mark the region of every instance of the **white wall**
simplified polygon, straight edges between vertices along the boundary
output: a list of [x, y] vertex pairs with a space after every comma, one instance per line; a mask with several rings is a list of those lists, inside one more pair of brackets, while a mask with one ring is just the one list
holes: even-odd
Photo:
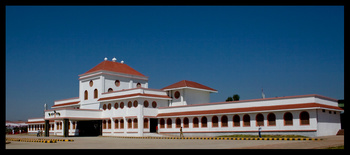
[[184, 96], [185, 105], [199, 104], [202, 103], [209, 103], [210, 101], [210, 93], [206, 91], [202, 91], [190, 89], [184, 89], [184, 94], [185, 98]]
[[[332, 110], [324, 110], [324, 113], [323, 110], [319, 109], [317, 112], [318, 127], [317, 136], [321, 136], [334, 135], [339, 131], [341, 127], [340, 120], [340, 112], [331, 111]], [[335, 112], [335, 114], [333, 113]]]

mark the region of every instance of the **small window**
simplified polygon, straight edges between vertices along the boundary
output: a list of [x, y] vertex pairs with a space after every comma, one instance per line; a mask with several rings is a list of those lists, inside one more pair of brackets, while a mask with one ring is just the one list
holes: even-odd
[[138, 106], [138, 101], [136, 99], [133, 103], [133, 106], [136, 107]]
[[181, 119], [180, 118], [176, 118], [176, 128], [180, 128], [181, 126]]
[[196, 116], [194, 119], [193, 117], [193, 128], [198, 128], [199, 126], [199, 120]]
[[148, 121], [148, 119], [146, 118], [144, 118], [144, 128], [147, 128], [145, 129], [149, 128]]
[[128, 119], [128, 127], [129, 129], [132, 128], [132, 120], [130, 119]]
[[84, 92], [84, 100], [87, 100], [88, 98], [88, 91], [86, 89]]
[[89, 85], [91, 88], [93, 86], [93, 82], [94, 81], [90, 80]]
[[228, 127], [228, 119], [226, 115], [223, 115], [221, 118], [221, 126], [224, 127]]
[[283, 117], [284, 117], [284, 125], [287, 126], [293, 125], [293, 116], [290, 112], [286, 112]]
[[268, 126], [276, 126], [276, 117], [274, 113], [269, 113], [267, 117], [268, 122]]
[[133, 128], [136, 129], [138, 128], [138, 119], [136, 117], [133, 121]]
[[181, 92], [177, 91], [174, 93], [174, 96], [177, 100], [180, 96], [180, 93]]
[[130, 100], [128, 103], [128, 108], [131, 108], [132, 106], [132, 102]]
[[310, 121], [309, 123], [309, 113], [305, 111], [304, 111], [300, 113], [300, 125], [309, 125]]
[[106, 129], [106, 120], [103, 120], [103, 129]]
[[136, 87], [137, 85], [137, 88], [141, 88], [141, 83], [137, 83]]
[[121, 102], [120, 104], [120, 108], [123, 109], [124, 107], [124, 102]]
[[149, 105], [149, 103], [146, 99], [144, 102], [144, 107], [148, 107]]
[[207, 119], [204, 115], [201, 119], [201, 126], [202, 128], [206, 128], [207, 126]]
[[155, 101], [152, 102], [152, 107], [155, 108], [157, 107], [157, 102]]
[[213, 116], [212, 119], [212, 127], [218, 127], [218, 117], [217, 116]]
[[108, 123], [108, 129], [111, 129], [111, 120], [109, 118]]
[[250, 126], [250, 116], [247, 114], [246, 113], [243, 117], [243, 126], [247, 127]]
[[260, 113], [256, 115], [256, 125], [259, 126], [264, 126], [264, 116]]
[[233, 126], [235, 127], [239, 127], [240, 125], [240, 116], [238, 115], [234, 115], [233, 120]]
[[161, 118], [160, 121], [160, 128], [165, 128], [165, 122], [164, 118]]
[[105, 103], [103, 106], [103, 110], [106, 110], [106, 106], [107, 107]]
[[189, 120], [186, 116], [183, 120], [183, 124], [184, 128], [188, 128], [189, 126]]
[[167, 128], [172, 128], [172, 122], [171, 118], [168, 118], [167, 121]]
[[108, 92], [112, 92], [113, 90], [114, 89], [110, 88], [109, 87]]
[[115, 80], [115, 86], [118, 87], [120, 86], [120, 81], [119, 80]]
[[124, 119], [121, 119], [120, 122], [120, 129], [124, 129]]
[[108, 110], [111, 110], [111, 104], [109, 102], [108, 106]]
[[98, 90], [96, 89], [94, 89], [94, 97], [95, 99], [98, 98]]

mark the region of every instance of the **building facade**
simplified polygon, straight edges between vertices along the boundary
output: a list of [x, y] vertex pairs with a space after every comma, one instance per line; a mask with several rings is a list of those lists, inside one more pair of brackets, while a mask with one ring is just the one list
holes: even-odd
[[148, 89], [148, 77], [144, 75], [122, 62], [116, 62], [115, 58], [110, 61], [106, 59], [83, 74], [79, 75], [79, 97], [54, 101], [53, 109], [45, 110], [45, 118], [28, 118], [28, 133], [36, 133], [39, 129], [50, 135], [77, 136], [91, 136], [95, 135], [110, 136], [149, 136], [156, 133], [156, 127], [159, 134], [178, 134], [181, 126], [185, 136], [212, 136], [234, 134], [256, 134], [260, 125], [264, 134], [292, 134], [309, 136], [313, 137], [318, 136], [335, 135], [340, 128], [340, 112], [344, 111], [336, 105], [338, 100], [319, 95], [305, 95], [258, 99], [224, 102], [210, 103], [210, 93], [217, 93], [217, 90], [192, 81], [183, 80], [160, 89]]

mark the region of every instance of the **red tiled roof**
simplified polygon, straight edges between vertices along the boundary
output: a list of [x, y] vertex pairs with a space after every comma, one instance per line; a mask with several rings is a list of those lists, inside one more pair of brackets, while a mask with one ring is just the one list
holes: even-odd
[[101, 97], [98, 101], [108, 100], [112, 99], [116, 99], [130, 97], [139, 96], [152, 97], [156, 97], [170, 99], [170, 97], [165, 95], [161, 95], [149, 94], [145, 94], [138, 93], [134, 94], [130, 94], [126, 95], [114, 96], [102, 98]]
[[145, 75], [144, 75], [127, 65], [122, 63], [109, 61], [103, 61], [88, 71], [81, 75], [89, 74], [87, 73], [92, 73], [97, 71], [101, 71], [101, 70], [114, 72], [127, 74], [140, 76], [145, 77]]
[[159, 117], [172, 116], [191, 115], [199, 115], [212, 114], [229, 113], [246, 112], [263, 111], [274, 110], [289, 109], [308, 108], [316, 108], [320, 107], [321, 108], [325, 108], [339, 110], [344, 110], [340, 108], [335, 106], [326, 105], [315, 103], [304, 103], [306, 104], [302, 104], [282, 105], [269, 106], [251, 107], [240, 108], [224, 109], [212, 110], [192, 111], [179, 112], [165, 113], [161, 113], [156, 116]]
[[186, 80], [182, 80], [182, 81], [175, 83], [166, 87], [162, 88], [163, 90], [166, 89], [180, 88], [183, 87], [190, 87], [195, 88], [208, 90], [213, 91], [218, 91], [214, 89], [203, 85], [195, 82]]

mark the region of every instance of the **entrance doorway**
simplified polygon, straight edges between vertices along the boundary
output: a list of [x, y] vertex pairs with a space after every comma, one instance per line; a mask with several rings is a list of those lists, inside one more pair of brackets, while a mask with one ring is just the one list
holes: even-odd
[[155, 133], [156, 132], [156, 128], [158, 124], [158, 119], [154, 118], [150, 118], [150, 131], [151, 133]]
[[77, 128], [79, 132], [79, 136], [97, 136], [102, 135], [102, 121], [100, 120], [96, 120], [92, 121], [78, 121], [77, 124]]

